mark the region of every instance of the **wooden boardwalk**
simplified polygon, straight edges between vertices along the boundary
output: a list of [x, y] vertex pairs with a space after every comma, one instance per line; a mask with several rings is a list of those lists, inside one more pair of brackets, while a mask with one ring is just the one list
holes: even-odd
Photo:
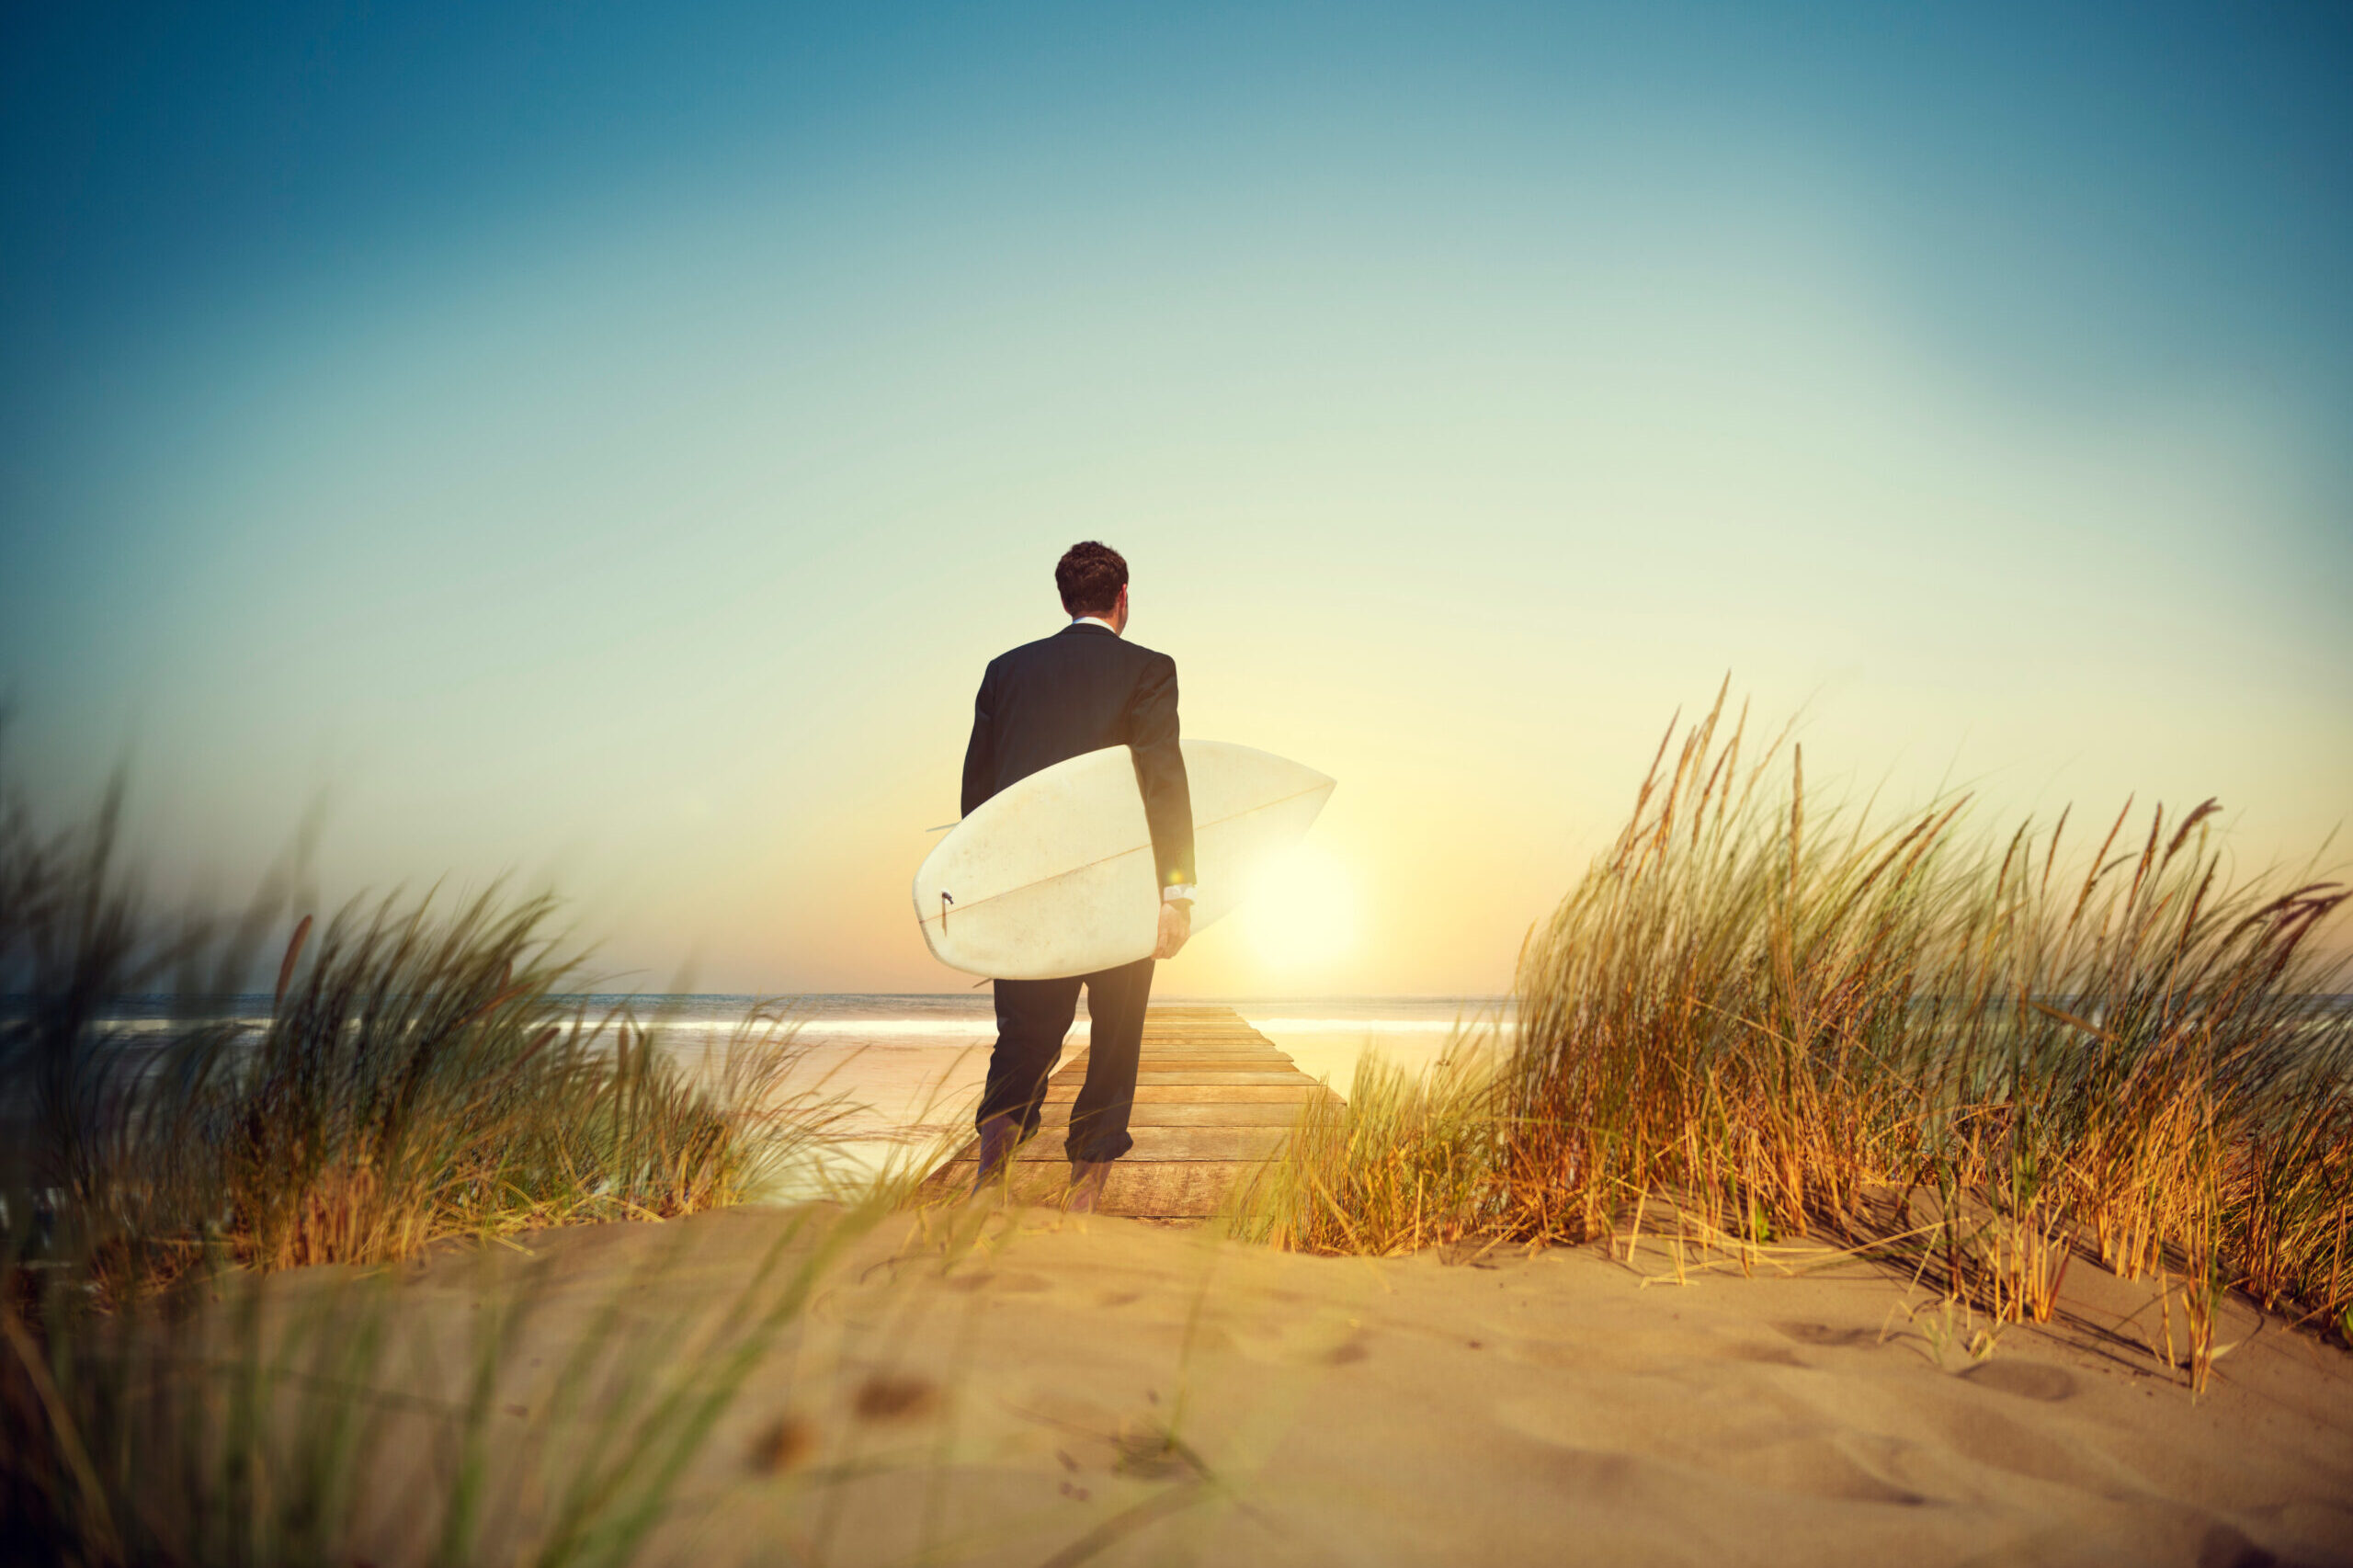
[[[1314, 1100], [1336, 1098], [1229, 1007], [1170, 1005], [1147, 1009], [1131, 1130], [1135, 1147], [1111, 1167], [1098, 1211], [1106, 1214], [1169, 1219], [1207, 1217], [1233, 1185], [1271, 1156], [1305, 1107]], [[1010, 1187], [1017, 1201], [1055, 1202], [1064, 1194], [1068, 1174], [1064, 1144], [1070, 1109], [1085, 1076], [1087, 1055], [1082, 1047], [1050, 1079], [1040, 1131], [1017, 1153]], [[927, 1187], [969, 1190], [977, 1171], [976, 1139], [929, 1176]]]

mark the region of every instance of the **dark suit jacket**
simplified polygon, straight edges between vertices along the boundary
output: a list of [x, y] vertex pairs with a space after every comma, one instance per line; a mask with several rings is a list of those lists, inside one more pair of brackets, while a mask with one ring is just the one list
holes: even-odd
[[975, 701], [975, 718], [964, 765], [961, 810], [967, 816], [991, 796], [1033, 773], [1081, 754], [1121, 744], [1131, 747], [1154, 848], [1160, 886], [1194, 883], [1194, 835], [1188, 786], [1179, 744], [1177, 677], [1173, 658], [1130, 642], [1101, 626], [1074, 623], [1054, 635], [1009, 651], [990, 663]]

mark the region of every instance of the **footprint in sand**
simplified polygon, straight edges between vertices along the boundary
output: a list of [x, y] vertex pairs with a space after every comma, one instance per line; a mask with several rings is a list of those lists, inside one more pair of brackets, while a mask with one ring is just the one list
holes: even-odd
[[946, 1282], [947, 1289], [961, 1292], [970, 1293], [985, 1290], [996, 1293], [1037, 1293], [1052, 1290], [1052, 1282], [1040, 1275], [1014, 1272], [980, 1271], [953, 1275]]
[[875, 1374], [863, 1381], [852, 1398], [852, 1410], [859, 1420], [887, 1422], [922, 1419], [935, 1414], [940, 1403], [938, 1386], [922, 1377]]
[[1500, 1340], [1503, 1354], [1508, 1358], [1544, 1369], [1576, 1369], [1590, 1366], [1595, 1358], [1591, 1347], [1581, 1344], [1530, 1338]]
[[1041, 1275], [1006, 1271], [998, 1274], [991, 1288], [1000, 1293], [1037, 1293], [1049, 1291], [1054, 1289], [1053, 1281]]
[[1803, 1345], [1829, 1348], [1860, 1347], [1873, 1345], [1879, 1337], [1873, 1331], [1866, 1328], [1837, 1328], [1819, 1323], [1785, 1322], [1771, 1324], [1777, 1331]]
[[2000, 1360], [1984, 1362], [1964, 1370], [1957, 1375], [1980, 1386], [2037, 1401], [2053, 1403], [2071, 1398], [2076, 1391], [2074, 1376], [2060, 1368], [2029, 1362]]
[[1720, 1354], [1730, 1358], [1756, 1364], [1805, 1369], [1809, 1365], [1785, 1347], [1767, 1345], [1736, 1344], [1722, 1347]]
[[2197, 1561], [2200, 1568], [2275, 1568], [2282, 1560], [2262, 1548], [2228, 1523], [2218, 1521], [2210, 1528], [2200, 1542]]
[[1332, 1317], [1305, 1317], [1236, 1323], [1231, 1325], [1231, 1344], [1251, 1360], [1270, 1364], [1313, 1364], [1343, 1365], [1364, 1359], [1370, 1355], [1358, 1324]]
[[[1552, 1398], [1515, 1398], [1495, 1406], [1500, 1426], [1559, 1448], [1571, 1456], [1580, 1480], [1617, 1477], [1595, 1489], [1614, 1502], [1627, 1502], [1631, 1494], [1620, 1494], [1619, 1481], [1662, 1480], [1687, 1473], [1701, 1451], [1714, 1450], [1705, 1469], [1747, 1486], [1790, 1496], [1900, 1506], [1919, 1506], [1930, 1500], [1862, 1465], [1835, 1439], [1802, 1434], [1774, 1436], [1737, 1415], [1720, 1428], [1693, 1430], [1677, 1448], [1659, 1453], [1608, 1451], [1594, 1447], [1602, 1431], [1592, 1413]], [[1678, 1494], [1672, 1506], [1688, 1500]], [[1683, 1481], [1671, 1483], [1679, 1494]]]
[[[1790, 1495], [1908, 1507], [1926, 1506], [1929, 1498], [1880, 1472], [1881, 1465], [1868, 1465], [1847, 1449], [1855, 1442], [1870, 1443], [1869, 1437], [1853, 1435], [1841, 1437], [1795, 1436], [1779, 1442], [1763, 1444], [1734, 1456], [1726, 1470], [1742, 1481]], [[1880, 1456], [1884, 1466], [1902, 1463], [1901, 1449]]]

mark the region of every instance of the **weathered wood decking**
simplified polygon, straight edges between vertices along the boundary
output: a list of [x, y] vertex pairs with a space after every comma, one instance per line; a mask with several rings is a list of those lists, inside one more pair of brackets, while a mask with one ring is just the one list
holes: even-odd
[[[1111, 1167], [1098, 1211], [1108, 1214], [1154, 1218], [1198, 1218], [1213, 1213], [1228, 1189], [1270, 1156], [1308, 1103], [1332, 1095], [1229, 1007], [1172, 1005], [1149, 1007], [1143, 1033], [1131, 1131], [1135, 1148]], [[1010, 1183], [1016, 1200], [1052, 1203], [1063, 1196], [1068, 1177], [1064, 1143], [1071, 1107], [1086, 1074], [1086, 1052], [1081, 1048], [1050, 1078], [1041, 1130], [1018, 1153]], [[978, 1170], [976, 1139], [934, 1173], [926, 1186], [958, 1191], [969, 1189]]]

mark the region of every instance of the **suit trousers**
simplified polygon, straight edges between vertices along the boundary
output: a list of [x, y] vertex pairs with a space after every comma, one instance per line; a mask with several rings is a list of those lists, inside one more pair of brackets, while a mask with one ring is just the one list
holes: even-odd
[[1065, 1152], [1074, 1163], [1116, 1160], [1134, 1146], [1128, 1129], [1134, 1096], [1142, 1032], [1154, 964], [1150, 958], [1088, 975], [1045, 980], [998, 980], [993, 983], [998, 1031], [977, 1120], [983, 1122], [1001, 1113], [1017, 1117], [1024, 1141], [1038, 1131], [1048, 1080], [1060, 1058], [1062, 1043], [1073, 1021], [1081, 987], [1087, 993], [1091, 1019], [1086, 1075], [1074, 1108]]

